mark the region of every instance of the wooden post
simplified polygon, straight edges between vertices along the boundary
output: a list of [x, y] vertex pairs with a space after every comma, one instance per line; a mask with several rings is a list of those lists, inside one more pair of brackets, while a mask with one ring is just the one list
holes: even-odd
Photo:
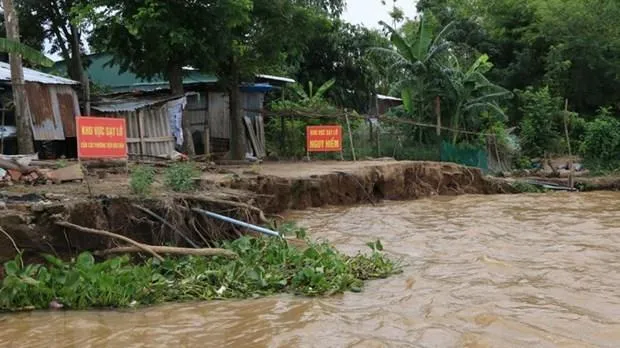
[[3, 128], [2, 135], [0, 141], [0, 154], [4, 154], [4, 136], [5, 128], [4, 130], [5, 124], [5, 110], [3, 107], [2, 112], [1, 120], [2, 124], [2, 130]]
[[141, 109], [137, 111], [138, 121], [139, 138], [140, 144], [140, 155], [142, 156], [146, 154], [146, 146], [144, 138], [144, 113]]
[[280, 142], [280, 156], [283, 156], [285, 150], [286, 144], [286, 134], [285, 119], [284, 115], [281, 115], [280, 118], [281, 131]]
[[352, 153], [353, 161], [357, 161], [356, 156], [355, 149], [353, 141], [352, 133], [347, 111], [345, 108], [344, 113], [348, 131], [351, 149]]
[[569, 118], [568, 105], [568, 99], [565, 99], [564, 120], [564, 125], [565, 133], [569, 155], [569, 177], [568, 186], [572, 189], [574, 186], [574, 180], [573, 176], [574, 172], [574, 168], [572, 155], [572, 151], [568, 127]]
[[381, 156], [381, 152], [380, 135], [380, 128], [377, 124], [376, 131], [376, 141], [377, 153], [377, 157], [380, 158]]
[[[15, 112], [15, 119], [17, 131], [18, 154], [31, 154], [35, 152], [33, 138], [31, 116], [29, 111], [27, 95], [25, 86], [22, 57], [19, 53], [10, 53], [9, 58], [11, 78], [11, 83]], [[13, 0], [2, 0], [5, 21], [6, 35], [8, 39], [18, 43], [20, 42], [19, 21], [17, 13], [13, 4]]]
[[210, 147], [210, 130], [209, 126], [208, 121], [205, 121], [204, 131], [203, 135], [204, 149], [205, 158], [209, 159], [210, 161], [210, 153], [211, 155]]
[[436, 122], [437, 122], [436, 129], [436, 134], [439, 138], [441, 135], [441, 100], [439, 96], [437, 96], [435, 102]]

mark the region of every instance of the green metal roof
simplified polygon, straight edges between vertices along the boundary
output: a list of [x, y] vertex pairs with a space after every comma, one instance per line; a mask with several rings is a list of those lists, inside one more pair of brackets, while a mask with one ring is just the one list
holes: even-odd
[[[113, 59], [111, 55], [103, 53], [86, 56], [90, 63], [87, 69], [88, 75], [92, 82], [104, 88], [108, 88], [113, 92], [127, 92], [135, 90], [149, 91], [168, 88], [168, 82], [161, 78], [155, 77], [150, 80], [140, 78], [130, 71], [120, 73], [120, 66], [107, 64]], [[186, 74], [183, 81], [185, 85], [198, 84], [215, 84], [218, 80], [215, 76], [201, 73], [195, 70], [185, 70]], [[54, 65], [54, 70], [66, 73], [66, 64], [63, 60]]]

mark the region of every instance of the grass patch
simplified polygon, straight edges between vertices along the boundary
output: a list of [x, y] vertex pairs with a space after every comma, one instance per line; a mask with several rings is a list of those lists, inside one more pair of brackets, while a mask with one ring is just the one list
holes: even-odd
[[378, 242], [372, 243], [372, 253], [365, 255], [346, 256], [324, 242], [310, 242], [305, 250], [290, 246], [282, 239], [244, 237], [237, 240], [223, 243], [222, 247], [235, 251], [240, 257], [234, 260], [218, 257], [193, 257], [167, 258], [162, 262], [152, 259], [140, 264], [132, 263], [129, 256], [122, 256], [99, 262], [89, 253], [85, 252], [69, 263], [46, 254], [47, 265], [23, 265], [20, 256], [4, 264], [5, 276], [0, 291], [0, 311], [8, 311], [48, 308], [50, 302], [55, 301], [70, 309], [134, 307], [174, 301], [187, 301], [238, 298], [247, 298], [283, 293], [290, 293], [308, 296], [329, 295], [346, 291], [360, 291], [364, 280], [383, 278], [401, 271], [400, 267], [379, 251]]

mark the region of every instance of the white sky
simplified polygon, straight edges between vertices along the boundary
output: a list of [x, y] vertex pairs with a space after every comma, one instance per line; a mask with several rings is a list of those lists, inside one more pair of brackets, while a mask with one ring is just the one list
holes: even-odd
[[[378, 22], [382, 20], [389, 24], [393, 23], [388, 13], [392, 10], [392, 0], [386, 0], [386, 6], [382, 5], [381, 0], [347, 0], [347, 9], [343, 15], [343, 19], [351, 23], [364, 25], [365, 27], [379, 28]], [[416, 14], [416, 0], [397, 0], [396, 5], [404, 11], [406, 17], [413, 18]]]

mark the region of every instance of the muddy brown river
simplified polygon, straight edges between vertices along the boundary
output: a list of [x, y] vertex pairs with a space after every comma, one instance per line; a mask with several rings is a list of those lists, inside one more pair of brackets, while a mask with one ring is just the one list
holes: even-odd
[[365, 242], [378, 238], [382, 240], [386, 251], [406, 264], [403, 274], [368, 283], [363, 292], [318, 299], [282, 296], [252, 300], [170, 305], [132, 311], [42, 312], [0, 316], [0, 347], [620, 347], [620, 193], [596, 193], [592, 194], [567, 194], [440, 197], [409, 202], [387, 203], [376, 207], [326, 208], [291, 214], [317, 238], [326, 238], [346, 252], [353, 253], [366, 248]]

